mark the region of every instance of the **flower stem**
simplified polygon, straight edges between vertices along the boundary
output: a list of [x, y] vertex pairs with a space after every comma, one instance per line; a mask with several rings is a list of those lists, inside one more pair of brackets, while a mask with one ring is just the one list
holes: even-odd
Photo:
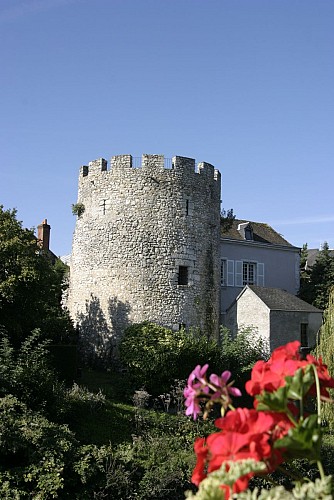
[[[318, 373], [316, 368], [312, 363], [312, 368], [314, 373], [316, 389], [317, 399], [317, 421], [319, 428], [321, 425], [321, 402], [320, 383]], [[317, 464], [321, 479], [324, 480], [325, 476], [321, 460], [317, 460]]]

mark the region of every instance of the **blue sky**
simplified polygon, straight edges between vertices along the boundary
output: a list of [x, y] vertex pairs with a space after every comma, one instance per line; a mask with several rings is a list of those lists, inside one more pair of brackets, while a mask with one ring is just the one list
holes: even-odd
[[97, 158], [123, 154], [159, 153], [169, 157], [181, 155], [212, 163], [222, 173], [222, 208], [233, 208], [237, 218], [269, 223], [294, 245], [315, 248], [325, 241], [334, 249], [333, 159], [334, 150], [334, 0], [0, 0], [0, 151], [0, 203], [7, 208], [17, 208], [19, 218], [26, 227], [35, 227], [46, 217], [51, 226], [51, 247], [58, 256], [70, 253], [75, 219], [71, 212], [71, 204], [76, 202], [79, 166]]

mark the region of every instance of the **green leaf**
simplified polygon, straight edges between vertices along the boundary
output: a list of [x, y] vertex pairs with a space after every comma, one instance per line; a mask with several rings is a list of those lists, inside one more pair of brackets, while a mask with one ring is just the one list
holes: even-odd
[[311, 461], [315, 461], [320, 460], [320, 453], [322, 432], [317, 420], [317, 415], [311, 415], [304, 420], [301, 420], [296, 427], [291, 428], [286, 436], [278, 440], [274, 444], [274, 448], [280, 449], [284, 449], [284, 455], [287, 459], [302, 458], [306, 457]]
[[265, 411], [286, 412], [287, 410], [287, 395], [288, 387], [284, 386], [273, 392], [264, 392], [257, 396], [256, 397], [258, 403], [257, 410], [261, 411]]
[[301, 401], [308, 392], [315, 381], [314, 377], [314, 373], [311, 365], [304, 368], [299, 368], [293, 376], [286, 377], [287, 392], [287, 396], [289, 399]]

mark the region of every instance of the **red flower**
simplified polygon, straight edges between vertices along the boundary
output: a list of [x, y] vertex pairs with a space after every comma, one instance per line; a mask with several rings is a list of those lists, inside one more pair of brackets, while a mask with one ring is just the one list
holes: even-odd
[[[274, 441], [286, 433], [292, 424], [283, 415], [270, 412], [258, 412], [253, 409], [239, 408], [234, 411], [230, 411], [224, 418], [217, 419], [215, 424], [221, 431], [212, 434], [205, 439], [197, 439], [195, 443], [195, 451], [197, 455], [197, 463], [191, 480], [197, 485], [205, 478], [207, 473], [217, 470], [225, 463], [229, 461], [236, 461], [251, 458], [257, 461], [265, 461], [268, 466], [268, 471], [274, 469], [282, 460], [281, 452], [276, 452], [272, 446]], [[249, 479], [255, 474], [251, 472], [238, 480], [234, 485], [233, 492], [237, 492], [247, 488]]]
[[286, 382], [285, 379], [286, 376], [293, 376], [298, 369], [307, 366], [309, 362], [301, 359], [299, 352], [300, 343], [296, 341], [289, 343], [285, 346], [280, 347], [273, 351], [272, 355], [268, 361], [259, 361], [254, 365], [251, 376], [251, 380], [247, 381], [245, 386], [248, 393], [253, 396], [261, 393], [262, 391], [273, 392], [279, 388], [284, 386]]
[[[300, 384], [307, 384], [306, 391], [312, 385], [307, 394], [315, 394], [315, 385], [312, 364], [315, 368], [320, 382], [320, 391], [323, 398], [329, 398], [328, 388], [334, 388], [334, 379], [330, 376], [326, 365], [309, 354], [306, 359], [302, 359], [299, 351], [300, 343], [296, 341], [290, 343], [275, 350], [268, 361], [258, 361], [253, 367], [251, 378], [246, 384], [246, 390], [252, 396], [263, 394], [253, 402], [255, 409], [239, 408], [226, 414], [224, 418], [219, 418], [214, 422], [219, 431], [212, 434], [206, 438], [197, 438], [194, 446], [197, 457], [197, 462], [192, 477], [192, 482], [198, 486], [207, 475], [224, 466], [227, 473], [231, 462], [250, 458], [256, 461], [264, 462], [266, 467], [264, 473], [272, 472], [282, 463], [289, 448], [289, 440], [285, 440], [288, 448], [274, 447], [276, 442], [288, 434], [289, 430], [294, 426], [293, 422], [298, 421], [299, 415], [298, 407], [294, 403], [293, 399], [300, 397], [299, 392], [295, 395]], [[188, 381], [187, 398], [195, 396], [190, 390], [197, 393], [198, 387], [194, 385], [194, 380], [198, 379], [195, 383], [203, 384], [200, 388], [209, 387], [213, 394], [203, 394], [208, 399], [212, 398], [216, 401], [216, 392], [220, 399], [224, 393], [224, 401], [229, 399], [229, 394], [239, 390], [226, 385], [231, 373], [224, 371], [220, 377], [212, 375], [209, 382], [205, 378], [204, 383], [193, 371], [192, 378]], [[241, 492], [248, 487], [249, 479], [256, 473], [250, 472], [237, 480], [232, 487], [225, 484], [220, 485], [226, 500], [230, 498], [232, 494]], [[301, 377], [295, 377], [287, 391], [283, 391], [271, 396], [262, 393], [273, 393], [288, 383], [285, 377], [293, 377], [298, 370], [302, 370]], [[261, 401], [266, 404], [265, 408], [280, 408], [282, 412], [274, 411], [257, 411], [256, 408]]]
[[202, 480], [206, 477], [206, 468], [208, 449], [205, 442], [205, 438], [196, 438], [194, 445], [194, 450], [197, 456], [197, 461], [191, 479], [192, 483], [198, 486]]
[[[328, 374], [327, 366], [323, 364], [321, 358], [318, 360], [311, 355], [307, 355], [306, 360], [302, 360], [299, 352], [300, 342], [296, 341], [287, 344], [274, 350], [271, 357], [267, 362], [259, 361], [255, 364], [252, 371], [251, 378], [245, 385], [246, 391], [253, 396], [257, 395], [264, 391], [269, 392], [273, 392], [286, 384], [285, 377], [294, 375], [298, 369], [303, 368], [312, 364], [316, 367], [321, 386], [321, 396], [328, 398], [329, 394], [327, 388], [334, 388], [334, 379]], [[310, 394], [315, 395], [315, 386], [311, 387]]]
[[[316, 359], [311, 355], [307, 355], [306, 359], [309, 364], [312, 364], [316, 367], [320, 383], [320, 393], [322, 397], [329, 398], [330, 396], [327, 388], [334, 388], [334, 380], [329, 373], [326, 365], [322, 363], [322, 358]], [[315, 395], [315, 386], [313, 386], [310, 391], [311, 395]]]

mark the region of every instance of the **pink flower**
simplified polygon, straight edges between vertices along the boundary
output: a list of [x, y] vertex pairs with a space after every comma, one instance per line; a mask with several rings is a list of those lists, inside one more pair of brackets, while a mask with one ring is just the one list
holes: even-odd
[[187, 408], [186, 415], [190, 416], [192, 415], [195, 421], [201, 410], [200, 403], [205, 402], [206, 409], [204, 418], [215, 402], [219, 402], [226, 409], [231, 403], [230, 395], [235, 396], [241, 396], [240, 390], [234, 387], [231, 387], [232, 383], [228, 384], [227, 383], [231, 376], [230, 371], [225, 371], [219, 376], [215, 374], [211, 374], [208, 382], [206, 375], [208, 367], [208, 363], [202, 367], [198, 364], [188, 377], [188, 384], [184, 391], [184, 395], [186, 399], [185, 404]]
[[231, 376], [231, 372], [226, 370], [227, 371], [222, 372], [221, 376], [220, 377], [215, 374], [211, 374], [210, 376], [210, 380], [211, 384], [217, 387], [216, 393], [212, 396], [212, 400], [215, 395], [215, 399], [220, 397], [224, 394], [225, 396], [226, 391], [233, 396], [237, 396], [238, 397], [242, 395], [241, 391], [237, 388], [233, 387], [228, 384], [227, 383]]
[[201, 399], [209, 393], [209, 389], [207, 386], [207, 381], [205, 375], [208, 367], [208, 363], [202, 367], [198, 364], [196, 367], [191, 373], [188, 378], [188, 384], [184, 391], [184, 396], [186, 399], [185, 404], [187, 408], [186, 413], [187, 416], [193, 416], [195, 421], [197, 417], [201, 411], [200, 404]]

